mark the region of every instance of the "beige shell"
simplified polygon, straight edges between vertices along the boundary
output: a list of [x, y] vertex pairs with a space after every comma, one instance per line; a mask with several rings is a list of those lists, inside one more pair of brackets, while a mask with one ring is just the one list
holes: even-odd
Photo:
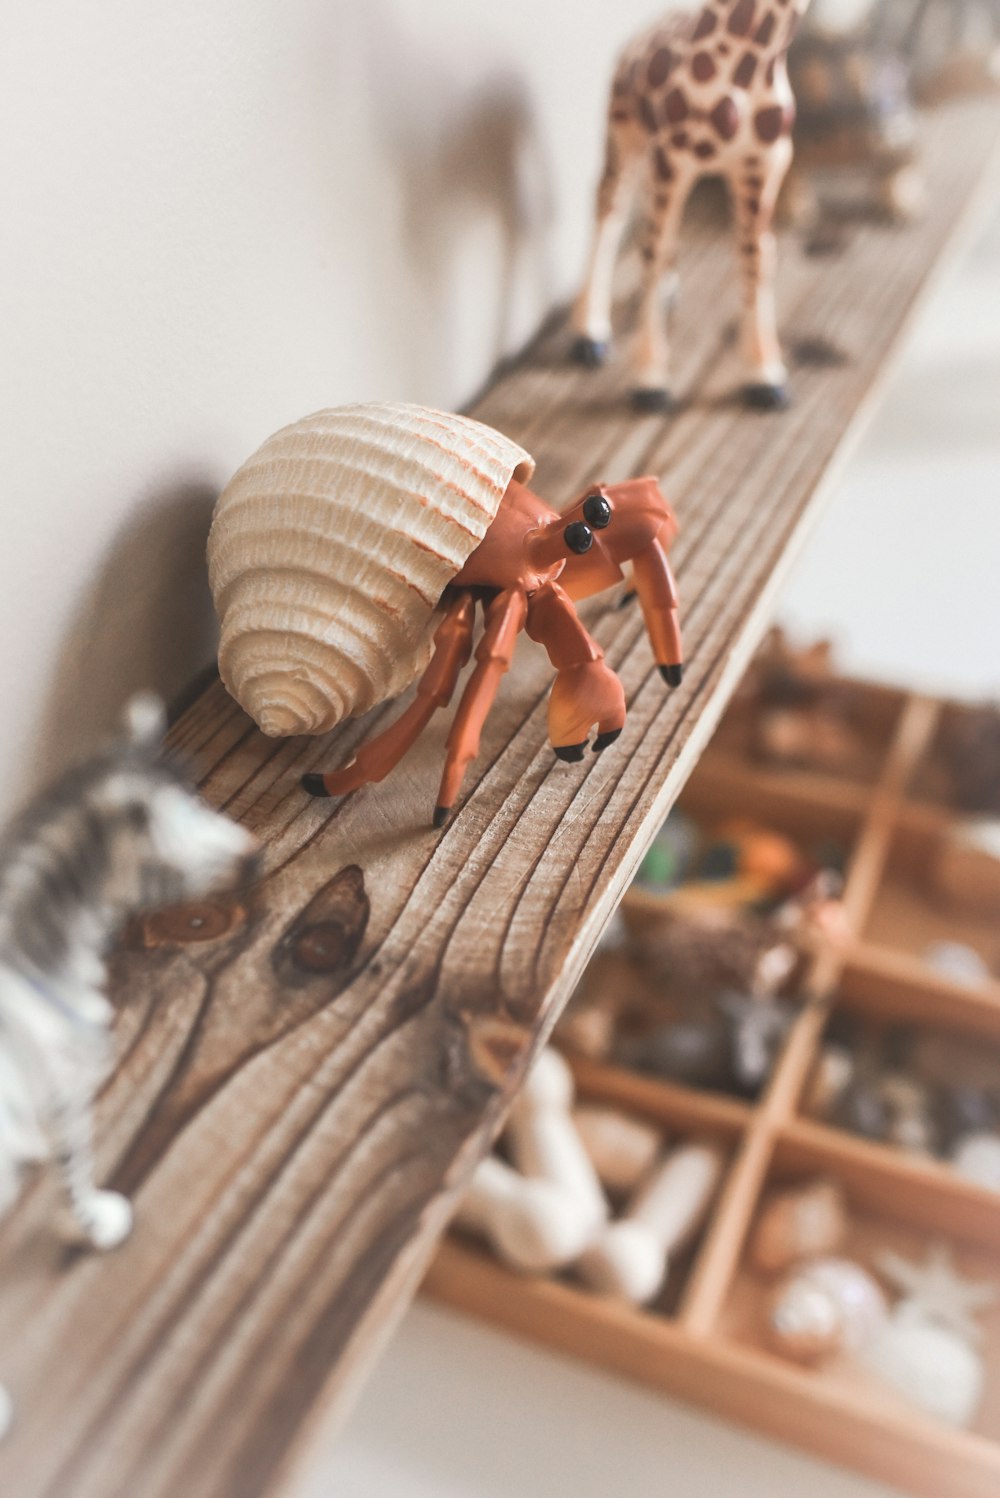
[[508, 438], [469, 418], [404, 404], [365, 404], [322, 410], [275, 433], [240, 468], [218, 499], [208, 543], [209, 579], [221, 627], [219, 666], [224, 685], [267, 735], [319, 734], [401, 692], [426, 664], [440, 595], [483, 539], [512, 477], [527, 482], [535, 468], [531, 457]]

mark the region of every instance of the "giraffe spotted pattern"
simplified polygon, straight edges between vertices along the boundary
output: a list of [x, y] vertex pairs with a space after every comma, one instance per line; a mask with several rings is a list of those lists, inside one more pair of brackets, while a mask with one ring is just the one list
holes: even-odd
[[629, 194], [637, 187], [642, 196], [644, 226], [640, 250], [645, 265], [642, 314], [634, 370], [639, 405], [665, 404], [668, 370], [666, 338], [655, 295], [659, 279], [672, 270], [683, 205], [696, 179], [708, 172], [725, 176], [733, 201], [744, 297], [744, 352], [753, 400], [758, 404], [781, 404], [784, 374], [774, 323], [772, 214], [778, 190], [790, 160], [794, 104], [785, 69], [785, 56], [797, 22], [810, 0], [710, 0], [694, 12], [672, 16], [637, 38], [624, 51], [614, 75], [610, 108], [606, 164], [598, 195], [597, 227], [587, 278], [574, 314], [578, 353], [589, 363], [598, 362], [610, 334], [611, 275]]

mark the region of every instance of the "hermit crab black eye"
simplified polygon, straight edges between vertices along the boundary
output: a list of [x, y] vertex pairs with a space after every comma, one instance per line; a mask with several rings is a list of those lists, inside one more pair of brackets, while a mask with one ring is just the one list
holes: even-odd
[[584, 554], [592, 547], [593, 535], [589, 526], [581, 521], [576, 521], [567, 526], [564, 533], [564, 538], [569, 549], [576, 554]]
[[611, 506], [605, 497], [599, 493], [593, 493], [584, 500], [583, 507], [584, 518], [592, 529], [603, 529], [609, 525], [612, 515]]

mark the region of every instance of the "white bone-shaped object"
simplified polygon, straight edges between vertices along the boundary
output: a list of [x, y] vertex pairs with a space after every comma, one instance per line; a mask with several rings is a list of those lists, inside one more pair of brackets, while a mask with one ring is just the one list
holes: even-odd
[[671, 1256], [693, 1236], [703, 1220], [719, 1182], [726, 1156], [718, 1144], [703, 1141], [684, 1144], [671, 1151], [635, 1196], [622, 1217], [601, 1229], [580, 1259], [577, 1268], [583, 1280], [594, 1290], [639, 1304], [649, 1303], [659, 1292], [667, 1275]]
[[500, 1258], [513, 1267], [526, 1272], [543, 1272], [557, 1269], [575, 1261], [594, 1235], [593, 1207], [563, 1187], [546, 1180], [526, 1177], [494, 1155], [478, 1163], [468, 1190], [454, 1218], [457, 1225], [484, 1237]]
[[590, 1216], [594, 1230], [608, 1217], [608, 1204], [600, 1180], [572, 1118], [574, 1083], [570, 1068], [561, 1055], [549, 1047], [539, 1055], [510, 1111], [505, 1135], [514, 1164], [525, 1177], [551, 1183], [573, 1197]]

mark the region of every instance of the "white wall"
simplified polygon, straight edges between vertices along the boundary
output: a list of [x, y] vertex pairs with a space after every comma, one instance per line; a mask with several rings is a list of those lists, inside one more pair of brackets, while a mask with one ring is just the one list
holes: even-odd
[[0, 621], [4, 709], [0, 719], [0, 813], [102, 731], [129, 689], [149, 682], [172, 694], [211, 654], [211, 621], [200, 556], [212, 499], [231, 471], [275, 427], [319, 406], [357, 399], [404, 398], [445, 405], [463, 402], [483, 380], [498, 354], [524, 340], [555, 296], [567, 294], [577, 275], [599, 154], [602, 104], [616, 44], [650, 12], [649, 0], [585, 1], [571, 8], [558, 0], [251, 0], [7, 0], [0, 72], [0, 314], [3, 507]]
[[1000, 281], [1000, 215], [994, 202], [992, 217], [966, 256], [933, 295], [907, 347], [905, 357], [867, 436], [844, 474], [836, 499], [811, 541], [780, 606], [784, 619], [804, 639], [831, 633], [838, 639], [844, 670], [947, 695], [1000, 699]]

